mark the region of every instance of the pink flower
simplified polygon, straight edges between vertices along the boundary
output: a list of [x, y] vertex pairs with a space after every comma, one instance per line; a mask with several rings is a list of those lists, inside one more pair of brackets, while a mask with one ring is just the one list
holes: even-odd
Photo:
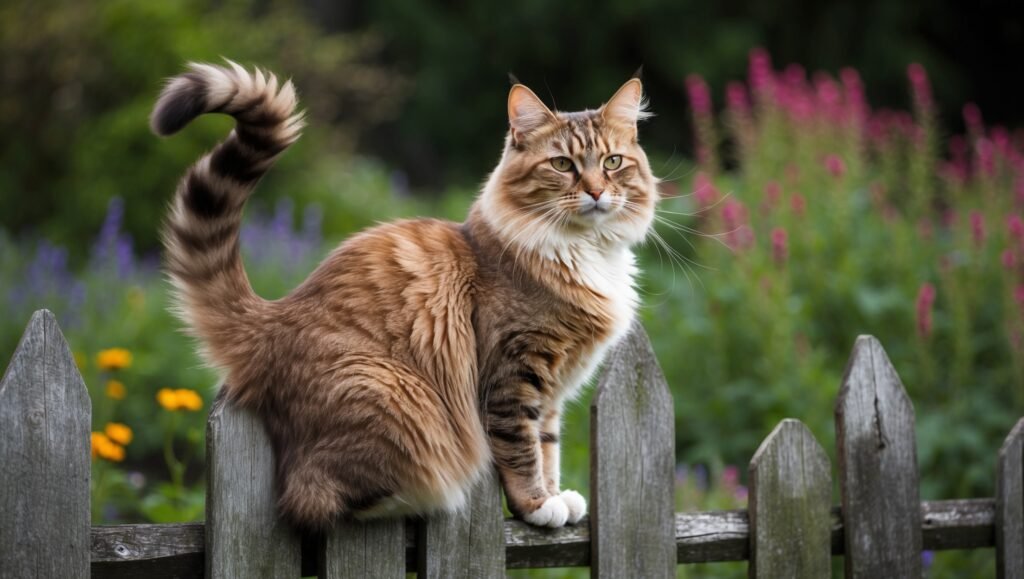
[[747, 249], [753, 245], [753, 231], [748, 223], [748, 213], [746, 208], [741, 202], [730, 199], [723, 204], [722, 213], [723, 223], [726, 230], [726, 241], [729, 246], [737, 250], [743, 250]]
[[781, 197], [781, 187], [777, 181], [769, 181], [765, 186], [764, 191], [767, 204], [771, 207], [773, 207], [777, 205]]
[[824, 160], [824, 165], [826, 169], [833, 177], [838, 178], [842, 177], [846, 170], [845, 164], [839, 156], [834, 154], [828, 154]]
[[963, 108], [962, 113], [968, 133], [974, 139], [984, 135], [984, 126], [980, 110], [975, 103], [966, 103]]
[[685, 81], [691, 106], [695, 115], [700, 116], [710, 116], [712, 109], [712, 102], [707, 84], [701, 76], [694, 74], [687, 76]]
[[694, 179], [693, 188], [694, 186], [693, 196], [701, 210], [705, 210], [716, 202], [719, 196], [719, 193], [710, 179], [704, 172], [698, 172]]
[[767, 51], [763, 48], [758, 47], [750, 51], [749, 58], [749, 83], [754, 94], [759, 100], [773, 97], [775, 81], [770, 57]]
[[1019, 215], [1012, 215], [1007, 218], [1007, 227], [1010, 238], [1018, 244], [1022, 244], [1024, 241], [1024, 219], [1023, 221]]
[[854, 122], [858, 128], [862, 128], [868, 113], [869, 108], [867, 104], [863, 84], [858, 72], [854, 68], [843, 68], [840, 72], [840, 78], [844, 91], [844, 98], [850, 120]]
[[841, 93], [839, 87], [832, 78], [824, 74], [819, 73], [815, 75], [814, 86], [819, 110], [829, 121], [836, 121], [840, 120], [842, 110], [841, 107]]
[[739, 484], [739, 468], [733, 465], [729, 465], [723, 468], [721, 478], [723, 486], [728, 489], [732, 489]]
[[975, 148], [978, 168], [981, 173], [985, 175], [990, 176], [995, 173], [995, 148], [992, 142], [988, 138], [983, 137], [976, 139]]
[[936, 297], [936, 288], [930, 283], [926, 283], [921, 286], [916, 301], [917, 325], [918, 335], [923, 338], [927, 338], [932, 333], [932, 310]]
[[969, 218], [973, 242], [978, 249], [983, 246], [985, 241], [986, 233], [984, 220], [984, 216], [979, 211], [971, 211]]
[[1004, 269], [1008, 271], [1011, 271], [1015, 269], [1017, 260], [1014, 251], [1008, 248], [1002, 252], [1001, 257], [1001, 263]]
[[785, 229], [778, 227], [771, 231], [770, 235], [773, 259], [778, 266], [784, 265], [787, 260], [788, 254], [788, 235]]
[[806, 209], [806, 202], [804, 197], [798, 192], [794, 192], [790, 198], [790, 206], [794, 214], [799, 217], [803, 217]]
[[919, 113], [930, 114], [933, 107], [932, 93], [930, 83], [924, 68], [918, 63], [913, 63], [908, 66], [907, 71], [908, 78], [910, 82], [915, 107]]
[[726, 88], [726, 103], [729, 110], [735, 114], [746, 115], [750, 110], [750, 105], [746, 89], [742, 83], [734, 81], [728, 84]]

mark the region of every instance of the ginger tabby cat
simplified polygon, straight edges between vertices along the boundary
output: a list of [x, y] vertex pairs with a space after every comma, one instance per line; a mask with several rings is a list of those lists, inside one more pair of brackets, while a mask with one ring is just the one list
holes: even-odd
[[165, 226], [166, 266], [176, 290], [177, 310], [200, 343], [206, 360], [224, 373], [223, 395], [235, 404], [255, 410], [263, 419], [274, 446], [280, 513], [302, 529], [326, 529], [340, 517], [366, 518], [459, 509], [471, 484], [493, 463], [500, 474], [510, 511], [530, 524], [553, 527], [578, 522], [587, 510], [583, 496], [559, 486], [559, 434], [561, 407], [588, 380], [606, 353], [630, 328], [637, 305], [633, 245], [643, 240], [651, 227], [658, 185], [637, 139], [637, 122], [646, 116], [640, 80], [630, 79], [600, 109], [569, 113], [551, 111], [526, 86], [513, 85], [508, 100], [509, 129], [502, 156], [463, 224], [422, 218], [381, 225], [353, 236], [332, 252], [302, 284], [281, 300], [267, 301], [253, 293], [241, 261], [238, 238], [243, 206], [262, 175], [300, 134], [303, 123], [292, 84], [229, 62], [227, 66], [196, 64], [166, 84], [151, 117], [154, 132], [170, 136], [202, 113], [231, 114], [238, 124], [225, 140], [191, 166], [179, 184]]

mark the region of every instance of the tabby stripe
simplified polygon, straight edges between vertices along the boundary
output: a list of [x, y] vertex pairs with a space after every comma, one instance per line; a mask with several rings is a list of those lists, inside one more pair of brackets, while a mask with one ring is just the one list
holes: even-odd
[[194, 172], [190, 172], [187, 178], [183, 200], [186, 208], [193, 214], [201, 219], [210, 220], [222, 217], [228, 210], [228, 196], [215, 192], [211, 187], [207, 179]]
[[559, 438], [558, 434], [551, 433], [545, 432], [540, 432], [540, 439], [541, 443], [559, 443]]
[[496, 438], [509, 443], [518, 444], [527, 441], [527, 438], [521, 435], [518, 431], [495, 427], [489, 429], [488, 433], [491, 437]]
[[255, 155], [246, 148], [241, 145], [236, 134], [232, 133], [226, 141], [214, 151], [211, 157], [210, 164], [211, 169], [218, 174], [235, 180], [244, 184], [256, 180], [265, 173], [266, 168], [255, 168], [255, 164], [263, 160], [264, 155]]
[[173, 237], [183, 246], [192, 253], [204, 253], [209, 250], [220, 246], [228, 242], [237, 230], [237, 226], [233, 223], [220, 227], [209, 233], [201, 234], [190, 230], [176, 223], [170, 223], [169, 228]]
[[270, 134], [254, 126], [241, 124], [235, 128], [235, 132], [241, 142], [245, 145], [259, 152], [269, 158], [278, 154], [288, 147], [288, 143], [283, 141], [278, 135], [276, 130], [271, 130]]

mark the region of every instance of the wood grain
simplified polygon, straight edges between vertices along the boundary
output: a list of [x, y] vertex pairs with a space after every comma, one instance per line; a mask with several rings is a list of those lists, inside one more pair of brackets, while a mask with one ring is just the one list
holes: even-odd
[[497, 476], [493, 469], [489, 469], [471, 491], [467, 509], [461, 513], [439, 514], [423, 520], [418, 531], [418, 547], [417, 572], [419, 577], [453, 579], [497, 578], [504, 577], [505, 561], [504, 538], [502, 522], [501, 491]]
[[855, 343], [836, 404], [836, 435], [845, 530], [845, 576], [854, 578], [901, 577], [921, 577], [921, 553], [922, 548], [921, 519], [913, 407], [896, 372], [879, 342], [871, 336], [860, 336]]
[[797, 420], [788, 419], [782, 421], [763, 442], [750, 463], [750, 484], [749, 505], [751, 544], [750, 577], [771, 578], [782, 577], [817, 579], [831, 574], [831, 502], [832, 486], [829, 461], [825, 452], [806, 426]]
[[270, 443], [260, 420], [251, 412], [236, 408], [218, 399], [211, 410], [207, 430], [208, 460], [206, 514], [206, 576], [214, 579], [244, 577], [299, 577], [301, 552], [299, 536], [276, 515], [276, 495], [273, 482], [273, 458]]
[[319, 556], [319, 579], [348, 579], [404, 577], [406, 572], [406, 562], [405, 521], [401, 519], [393, 519], [365, 522], [341, 522], [327, 536], [323, 542]]
[[[177, 525], [122, 525], [93, 527], [93, 577], [97, 579], [131, 577], [179, 577], [183, 579], [203, 576], [204, 544], [202, 523]], [[749, 518], [746, 510], [676, 513], [674, 518], [676, 552], [678, 564], [740, 561], [749, 559]], [[925, 502], [921, 503], [923, 550], [949, 550], [995, 547], [995, 530], [996, 504], [993, 498]], [[570, 567], [586, 567], [590, 560], [590, 527], [585, 524], [554, 530], [536, 528], [514, 519], [506, 519], [504, 525], [506, 564], [508, 569]], [[844, 546], [841, 510], [833, 506], [831, 513], [832, 555], [844, 555]], [[418, 529], [412, 524], [406, 526], [406, 571], [416, 571]], [[112, 557], [109, 546], [128, 542], [134, 546], [123, 555]], [[303, 554], [312, 575], [316, 568], [314, 551]], [[177, 567], [169, 571], [164, 563], [171, 560], [183, 562]]]
[[1019, 579], [1024, 578], [1024, 419], [1021, 419], [1010, 432], [999, 451], [997, 467], [996, 498], [996, 552], [998, 577]]
[[68, 345], [50, 311], [42, 310], [33, 314], [0, 384], [0, 578], [38, 577], [84, 578], [89, 576], [90, 546], [90, 446], [91, 402]]
[[673, 401], [647, 335], [640, 323], [635, 322], [631, 332], [610, 354], [593, 398], [591, 409], [591, 517], [592, 555], [591, 569], [593, 577], [675, 577], [676, 555], [673, 527], [674, 503], [674, 428]]

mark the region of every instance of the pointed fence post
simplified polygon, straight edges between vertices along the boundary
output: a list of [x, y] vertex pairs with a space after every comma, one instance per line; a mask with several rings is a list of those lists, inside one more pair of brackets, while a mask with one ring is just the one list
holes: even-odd
[[319, 579], [359, 579], [371, 577], [376, 578], [405, 578], [406, 572], [405, 519], [393, 518], [366, 522], [348, 521], [338, 523], [327, 535], [321, 547], [319, 558]]
[[33, 315], [0, 384], [0, 578], [36, 577], [87, 578], [90, 573], [90, 452], [91, 402], [72, 355], [54, 317], [49, 311], [41, 310]]
[[417, 576], [430, 579], [453, 579], [500, 578], [505, 577], [505, 543], [500, 484], [493, 468], [488, 468], [476, 486], [470, 491], [469, 504], [463, 512], [437, 514], [422, 521], [417, 532], [418, 547]]
[[860, 336], [855, 343], [836, 405], [836, 439], [840, 472], [845, 543], [845, 561], [846, 577], [865, 578], [888, 577], [920, 577], [922, 573], [921, 553], [922, 549], [921, 515], [913, 407], [895, 370], [879, 342], [871, 336]]
[[676, 548], [674, 528], [674, 424], [673, 401], [647, 335], [639, 321], [635, 323], [630, 333], [610, 354], [595, 393], [591, 408], [591, 527], [592, 547], [591, 574], [595, 577], [676, 577]]
[[250, 411], [237, 408], [218, 398], [212, 407], [207, 426], [207, 458], [208, 462], [206, 512], [206, 577], [213, 579], [226, 579], [238, 577], [300, 577], [301, 548], [299, 536], [277, 517], [273, 454], [268, 437], [260, 419]]
[[771, 578], [779, 577], [815, 579], [831, 575], [831, 502], [832, 488], [829, 458], [806, 426], [798, 420], [786, 419], [779, 424], [757, 450], [750, 464], [750, 485], [749, 506], [751, 545], [750, 577]]
[[1024, 579], [1024, 419], [1021, 419], [1008, 435], [999, 453], [997, 469], [996, 498], [996, 546], [997, 576], [1001, 579]]

